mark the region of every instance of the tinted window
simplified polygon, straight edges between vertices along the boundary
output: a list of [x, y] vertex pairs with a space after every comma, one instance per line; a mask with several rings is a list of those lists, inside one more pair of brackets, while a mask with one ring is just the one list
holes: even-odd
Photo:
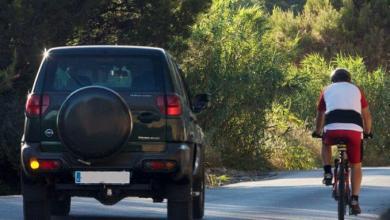
[[168, 57], [170, 58], [169, 60], [173, 69], [173, 72], [172, 77], [176, 86], [177, 93], [184, 99], [183, 101], [188, 105], [187, 95], [185, 92], [185, 88], [184, 90], [182, 79], [181, 81], [179, 70], [177, 65], [171, 56]]
[[183, 86], [183, 90], [185, 93], [185, 95], [189, 105], [190, 106], [192, 105], [191, 101], [191, 97], [189, 88], [187, 82], [184, 80], [183, 75], [184, 75], [181, 69], [178, 66], [179, 75], [179, 79], [181, 82]]
[[55, 55], [47, 59], [47, 64], [45, 86], [45, 91], [73, 91], [84, 86], [97, 85], [104, 86], [116, 90], [128, 90], [136, 92], [159, 92], [163, 91], [163, 79], [164, 69], [158, 57], [148, 56], [101, 56], [61, 55]]

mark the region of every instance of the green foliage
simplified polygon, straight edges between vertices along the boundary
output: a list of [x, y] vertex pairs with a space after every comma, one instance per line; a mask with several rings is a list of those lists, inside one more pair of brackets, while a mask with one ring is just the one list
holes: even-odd
[[211, 146], [221, 151], [223, 164], [231, 167], [238, 166], [242, 169], [259, 169], [265, 165], [264, 152], [260, 145], [265, 124], [265, 111], [271, 104], [282, 75], [278, 67], [282, 63], [279, 56], [266, 44], [262, 40], [267, 27], [266, 17], [259, 5], [244, 4], [237, 0], [225, 1], [219, 0], [214, 2], [209, 12], [201, 17], [193, 29], [193, 34], [189, 42], [190, 48], [183, 62], [187, 73], [187, 78], [191, 83], [193, 91], [209, 91], [212, 95], [212, 108], [200, 117]]
[[2, 70], [0, 68], [0, 94], [4, 91], [10, 89], [12, 86], [12, 80], [16, 78], [17, 78], [17, 74], [15, 77], [15, 63], [13, 63], [6, 68]]
[[75, 28], [73, 37], [67, 43], [72, 45], [87, 44], [125, 44], [158, 46], [171, 49], [175, 52], [185, 50], [185, 46], [182, 41], [189, 36], [189, 27], [195, 20], [197, 14], [207, 8], [211, 0], [188, 0], [184, 1], [180, 0], [130, 0], [126, 1], [120, 0], [108, 1], [101, 0], [99, 1], [92, 1], [87, 5], [89, 14], [86, 16], [85, 23]]
[[388, 69], [390, 62], [390, 44], [387, 42], [390, 42], [390, 0], [379, 0], [373, 1], [365, 0], [359, 1], [347, 0], [343, 0], [343, 6], [340, 10], [342, 17], [340, 26], [341, 28], [343, 38], [339, 39], [342, 43], [340, 49], [351, 54], [360, 54], [370, 69], [374, 69], [378, 66], [381, 65]]
[[0, 70], [5, 68], [12, 62], [11, 57], [12, 59], [11, 40], [11, 30], [10, 22], [13, 18], [13, 15], [10, 6], [9, 1], [2, 0], [4, 1], [0, 1], [0, 9], [1, 7], [0, 14], [0, 63]]
[[[302, 59], [307, 54], [311, 52], [318, 52], [328, 57], [337, 52], [337, 41], [339, 34], [337, 27], [340, 21], [341, 15], [337, 10], [333, 8], [331, 4], [328, 0], [322, 1], [312, 0], [308, 0], [305, 5], [303, 10], [300, 14], [296, 15], [291, 11], [283, 11], [278, 8], [274, 9], [270, 18], [272, 25], [269, 34], [269, 38], [276, 41], [275, 43], [284, 50], [294, 53], [293, 60], [298, 61]], [[295, 51], [291, 49], [297, 49]]]
[[269, 42], [268, 44], [275, 48], [275, 50], [282, 52], [288, 56], [290, 60], [296, 59], [298, 52], [298, 48], [301, 37], [299, 33], [300, 25], [298, 19], [295, 19], [294, 15], [292, 11], [283, 11], [279, 8], [275, 8], [269, 20], [270, 25], [270, 30], [266, 34], [265, 41]]
[[275, 7], [281, 8], [283, 10], [290, 10], [294, 12], [294, 14], [296, 14], [302, 11], [304, 6], [306, 2], [306, 0], [265, 0], [265, 7], [266, 7], [268, 11], [272, 11]]
[[289, 104], [291, 111], [298, 115], [302, 120], [307, 121], [313, 119], [315, 116], [315, 108], [314, 108], [321, 90], [330, 80], [329, 76], [332, 68], [320, 54], [310, 54], [303, 59], [299, 67], [292, 65], [288, 68], [285, 82], [281, 99], [285, 102]]
[[390, 58], [389, 55], [390, 47], [388, 43], [390, 40], [389, 30], [390, 32], [390, 2], [386, 0], [371, 1], [365, 0], [360, 1], [346, 0], [327, 0], [323, 1], [309, 0], [306, 3], [302, 12], [296, 15], [290, 10], [285, 11], [278, 8], [273, 10], [270, 20], [273, 25], [271, 26], [270, 37], [276, 40], [278, 45], [289, 51], [299, 38], [299, 45], [296, 52], [295, 61], [300, 61], [307, 53], [318, 52], [329, 60], [341, 51], [353, 55], [361, 55], [370, 70], [380, 65], [388, 67]]
[[315, 163], [314, 159], [316, 157], [315, 156], [307, 147], [303, 146], [289, 146], [287, 147], [282, 149], [281, 154], [276, 154], [275, 157], [278, 158], [283, 158], [282, 162], [283, 163], [277, 167], [283, 168], [288, 170], [301, 169], [312, 169], [316, 167], [318, 167], [319, 163]]
[[283, 106], [283, 104], [274, 103], [271, 109], [267, 113], [267, 117], [268, 123], [265, 132], [265, 137], [263, 140], [262, 146], [269, 152], [269, 160], [273, 166], [278, 169], [288, 170], [293, 169], [311, 169], [320, 165], [320, 159], [318, 156], [320, 146], [319, 143], [310, 138], [305, 128], [305, 122], [297, 117], [287, 108]]

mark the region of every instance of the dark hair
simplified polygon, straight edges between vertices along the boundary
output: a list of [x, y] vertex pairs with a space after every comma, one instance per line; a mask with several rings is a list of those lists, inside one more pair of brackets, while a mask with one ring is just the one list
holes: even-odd
[[336, 68], [331, 74], [331, 80], [333, 83], [338, 82], [351, 82], [351, 74], [346, 69], [342, 68]]

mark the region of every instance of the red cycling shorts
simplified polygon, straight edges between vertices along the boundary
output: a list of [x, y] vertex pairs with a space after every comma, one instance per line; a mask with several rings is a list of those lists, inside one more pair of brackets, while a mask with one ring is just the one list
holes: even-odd
[[357, 131], [349, 130], [327, 130], [324, 135], [323, 138], [323, 143], [328, 146], [337, 144], [336, 141], [341, 139], [345, 141], [347, 145], [347, 151], [348, 159], [350, 163], [360, 163], [362, 160], [362, 133]]

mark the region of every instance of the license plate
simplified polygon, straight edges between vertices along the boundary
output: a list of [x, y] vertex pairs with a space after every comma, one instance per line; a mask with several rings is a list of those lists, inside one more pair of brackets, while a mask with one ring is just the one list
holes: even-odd
[[75, 171], [75, 183], [78, 184], [129, 184], [130, 182], [131, 173], [127, 171]]

